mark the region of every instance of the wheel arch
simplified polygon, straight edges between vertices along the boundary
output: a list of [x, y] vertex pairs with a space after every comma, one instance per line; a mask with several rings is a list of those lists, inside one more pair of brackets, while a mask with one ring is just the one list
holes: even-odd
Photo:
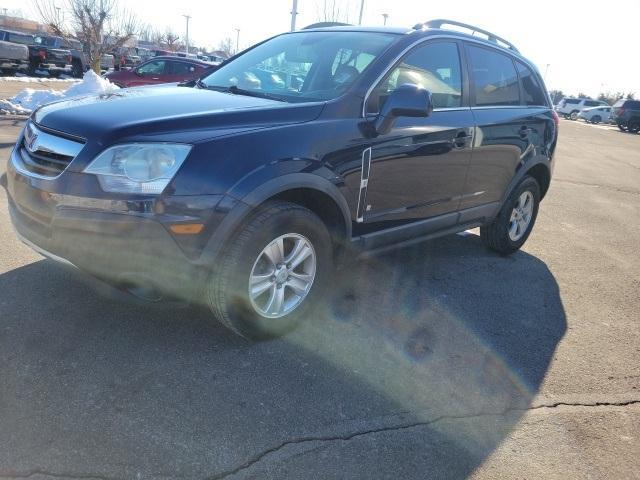
[[226, 244], [237, 232], [246, 219], [262, 206], [270, 202], [279, 200], [292, 202], [307, 208], [320, 217], [328, 228], [333, 240], [335, 249], [334, 256], [338, 262], [346, 252], [352, 233], [351, 214], [346, 200], [338, 188], [330, 181], [318, 175], [307, 173], [291, 173], [274, 178], [262, 184], [240, 198], [234, 196], [236, 204], [229, 212], [213, 234], [206, 247], [204, 260], [209, 263], [220, 255], [224, 250]]

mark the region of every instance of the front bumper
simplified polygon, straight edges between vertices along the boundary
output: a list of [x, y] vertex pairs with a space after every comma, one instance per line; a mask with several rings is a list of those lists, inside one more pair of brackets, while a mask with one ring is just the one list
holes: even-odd
[[[15, 169], [15, 151], [7, 165], [9, 211], [13, 226], [22, 241], [43, 255], [59, 262], [71, 265], [115, 286], [126, 288], [134, 286], [150, 287], [167, 295], [192, 300], [199, 296], [213, 268], [211, 258], [203, 255], [201, 245], [206, 245], [206, 240], [176, 238], [167, 228], [167, 221], [173, 224], [182, 220], [194, 221], [194, 215], [179, 215], [175, 212], [160, 214], [149, 211], [127, 210], [121, 206], [134, 203], [76, 197], [59, 194], [45, 187], [49, 184], [54, 185], [56, 180], [33, 179]], [[216, 196], [205, 200], [199, 199], [201, 211], [214, 211], [220, 197]], [[117, 206], [122, 211], [107, 211], [108, 205]], [[208, 218], [202, 222], [215, 223], [215, 219]]]

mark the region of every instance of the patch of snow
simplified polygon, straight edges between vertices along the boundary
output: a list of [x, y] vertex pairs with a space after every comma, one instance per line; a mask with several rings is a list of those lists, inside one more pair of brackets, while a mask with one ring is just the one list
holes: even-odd
[[15, 77], [0, 77], [0, 82], [9, 82], [32, 83], [55, 82], [71, 83], [72, 82], [80, 82], [80, 79], [76, 79], [63, 75], [60, 76], [60, 78], [53, 78], [31, 77], [19, 72], [17, 72]]
[[29, 113], [39, 106], [51, 102], [80, 96], [104, 94], [119, 90], [119, 88], [108, 80], [101, 77], [90, 69], [84, 76], [81, 82], [76, 83], [66, 90], [62, 91], [50, 90], [37, 90], [29, 88], [24, 89], [12, 98], [7, 103], [15, 108], [16, 106], [25, 113]]
[[0, 100], [0, 113], [4, 114], [17, 115], [29, 115], [30, 111], [19, 105], [14, 104], [7, 100]]

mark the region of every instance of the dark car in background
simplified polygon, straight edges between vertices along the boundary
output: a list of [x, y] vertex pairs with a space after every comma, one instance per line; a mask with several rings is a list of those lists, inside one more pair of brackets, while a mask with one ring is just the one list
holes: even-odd
[[190, 81], [203, 75], [210, 69], [214, 68], [214, 65], [197, 60], [177, 57], [155, 57], [130, 70], [121, 70], [108, 73], [105, 77], [115, 84], [121, 87], [131, 87], [167, 83], [178, 83]]
[[28, 63], [27, 69], [29, 74], [33, 75], [41, 71], [52, 76], [57, 76], [63, 73], [71, 73], [72, 54], [68, 49], [57, 48], [47, 45], [48, 41], [48, 37], [0, 29], [0, 37], [8, 39], [10, 42], [27, 46], [29, 50]]
[[613, 105], [612, 122], [618, 126], [620, 130], [629, 132], [630, 133], [636, 133], [640, 132], [640, 100], [620, 99]]
[[53, 35], [44, 35], [40, 34], [35, 36], [35, 40], [36, 44], [45, 46], [52, 50], [56, 50], [69, 51], [72, 60], [69, 63], [71, 67], [71, 73], [75, 78], [80, 78], [89, 67], [87, 59], [84, 53], [82, 43], [75, 39], [69, 39]]
[[[526, 242], [551, 181], [559, 122], [539, 72], [512, 44], [480, 28], [439, 19], [410, 29], [345, 27], [303, 30], [280, 35], [254, 46], [187, 87], [142, 88], [56, 102], [36, 109], [19, 137], [7, 167], [9, 208], [13, 224], [21, 240], [48, 257], [77, 267], [130, 292], [154, 301], [166, 294], [207, 304], [220, 321], [237, 333], [254, 339], [279, 335], [310, 318], [310, 310], [322, 302], [323, 289], [333, 281], [333, 267], [366, 251], [379, 251], [479, 227], [483, 244], [502, 255], [515, 252]], [[174, 58], [163, 58], [130, 75], [157, 75]], [[262, 84], [255, 70], [280, 72]]]

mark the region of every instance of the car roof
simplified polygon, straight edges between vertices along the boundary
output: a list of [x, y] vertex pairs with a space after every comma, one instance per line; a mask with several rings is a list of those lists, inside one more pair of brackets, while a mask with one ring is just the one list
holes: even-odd
[[160, 59], [163, 60], [176, 60], [185, 62], [207, 66], [213, 65], [211, 63], [200, 60], [196, 58], [184, 57], [169, 55], [163, 55], [161, 56], [155, 56], [146, 61], [151, 61]]
[[[419, 24], [412, 28], [404, 27], [370, 26], [355, 26], [351, 25], [308, 28], [289, 33], [312, 32], [360, 32], [377, 33], [401, 35], [409, 35], [417, 38], [433, 36], [445, 35], [462, 39], [472, 40], [501, 50], [509, 52], [530, 63], [514, 46], [502, 38], [495, 36], [500, 41], [508, 44], [508, 46], [471, 34], [465, 33], [455, 29], [438, 27], [429, 27], [428, 22], [425, 24]], [[459, 24], [456, 22], [435, 20], [444, 24], [456, 24], [472, 27], [464, 24]], [[487, 34], [491, 32], [486, 32], [478, 28], [476, 32]]]

